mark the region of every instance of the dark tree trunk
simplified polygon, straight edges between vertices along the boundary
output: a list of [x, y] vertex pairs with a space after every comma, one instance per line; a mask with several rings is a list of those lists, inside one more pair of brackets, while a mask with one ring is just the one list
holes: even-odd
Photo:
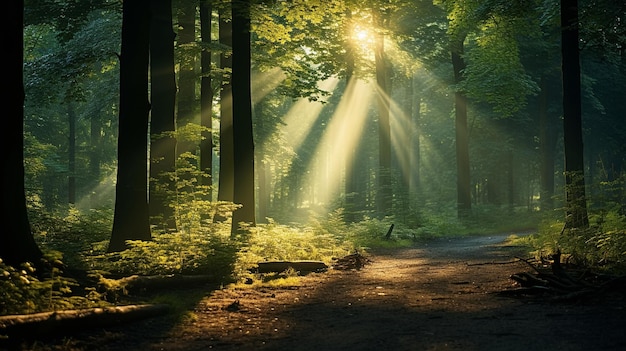
[[[377, 32], [376, 37], [375, 60], [376, 72], [378, 117], [379, 117], [378, 126], [379, 147], [378, 200], [377, 198], [378, 212], [381, 218], [391, 214], [392, 208], [391, 164], [391, 138], [390, 131], [389, 110], [390, 106], [389, 101], [388, 69], [384, 51], [384, 34]], [[382, 19], [378, 18], [379, 25], [382, 28], [383, 23]]]
[[235, 203], [243, 206], [234, 212], [232, 224], [232, 233], [239, 232], [239, 223], [243, 222], [252, 226], [256, 225], [255, 213], [254, 152], [251, 88], [251, 59], [250, 36], [250, 1], [238, 1], [233, 3], [232, 18], [233, 64], [232, 82], [233, 114], [233, 137], [234, 145], [233, 149], [234, 163], [234, 189], [233, 198]]
[[[460, 91], [455, 91], [455, 122], [456, 144], [457, 170], [457, 207], [458, 217], [465, 217], [471, 210], [471, 184], [470, 171], [469, 148], [469, 132], [467, 122], [467, 99], [464, 92]], [[455, 81], [457, 84], [463, 79], [462, 72], [465, 68], [465, 62], [463, 56], [463, 49], [464, 35], [453, 43], [451, 55]]]
[[561, 46], [562, 58], [563, 108], [564, 150], [565, 154], [566, 221], [565, 228], [585, 228], [589, 226], [586, 201], [584, 173], [582, 125], [580, 68], [578, 42], [579, 38], [578, 31], [578, 0], [561, 0], [561, 21], [562, 41]]
[[23, 69], [23, 38], [24, 16], [24, 0], [6, 2], [5, 8], [7, 17], [3, 23], [5, 38], [4, 44], [7, 51], [5, 58], [5, 65], [8, 90], [9, 98], [5, 107], [5, 134], [9, 135], [9, 142], [4, 155], [4, 171], [2, 176], [3, 212], [6, 218], [10, 215], [10, 220], [5, 220], [0, 235], [0, 258], [4, 263], [18, 267], [20, 263], [29, 262], [39, 265], [43, 255], [35, 241], [31, 229], [27, 209], [24, 183], [25, 179], [24, 162], [24, 92]]
[[[194, 121], [195, 87], [195, 75], [194, 71], [195, 61], [195, 57], [190, 50], [185, 50], [185, 47], [195, 43], [195, 28], [196, 8], [195, 1], [181, 1], [178, 15], [178, 44], [181, 54], [179, 58], [178, 98], [177, 111], [177, 128], [183, 127], [190, 123], [199, 123]], [[177, 154], [180, 155], [186, 152], [196, 153], [196, 146], [191, 140], [179, 139], [177, 145]]]
[[[220, 166], [218, 196], [218, 200], [223, 201], [233, 201], [234, 173], [233, 138], [232, 78], [225, 72], [222, 81], [222, 89], [220, 93], [220, 153], [219, 162]], [[233, 45], [231, 16], [227, 16], [227, 10], [221, 7], [219, 10], [219, 40], [221, 45], [225, 48], [232, 48]], [[232, 52], [222, 52], [220, 56], [220, 66], [222, 70], [232, 70]]]
[[165, 230], [176, 229], [176, 223], [173, 209], [170, 205], [172, 196], [176, 190], [176, 184], [170, 180], [169, 175], [175, 171], [176, 151], [176, 139], [170, 134], [175, 131], [176, 80], [174, 68], [174, 43], [175, 35], [172, 25], [172, 5], [171, 0], [151, 0], [150, 49], [151, 109], [150, 138], [151, 142], [150, 153], [150, 190], [149, 203], [150, 215], [157, 226], [165, 226]]
[[149, 42], [150, 9], [148, 1], [125, 1], [123, 5], [122, 38], [120, 65], [120, 100], [118, 150], [118, 163], [115, 207], [112, 233], [108, 248], [109, 252], [125, 250], [127, 240], [150, 240], [151, 236], [149, 224], [147, 163], [148, 127], [149, 113], [148, 90]]
[[76, 114], [72, 102], [67, 101], [67, 112], [69, 129], [68, 152], [68, 204], [76, 204], [76, 132]]
[[213, 197], [212, 192], [212, 173], [213, 153], [212, 120], [212, 103], [214, 96], [211, 73], [211, 63], [212, 51], [208, 48], [211, 43], [212, 5], [212, 0], [203, 0], [201, 3], [200, 12], [201, 40], [204, 45], [201, 54], [201, 70], [202, 74], [200, 92], [200, 120], [201, 126], [207, 128], [202, 134], [202, 139], [200, 145], [200, 168], [206, 178], [204, 182], [209, 187], [207, 200], [211, 201]]

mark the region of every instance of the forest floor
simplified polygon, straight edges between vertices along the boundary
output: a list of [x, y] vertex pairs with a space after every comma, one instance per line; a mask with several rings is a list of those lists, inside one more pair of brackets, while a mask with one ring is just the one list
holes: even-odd
[[365, 253], [370, 262], [358, 270], [331, 270], [305, 275], [298, 286], [203, 290], [187, 295], [188, 311], [175, 318], [171, 316], [154, 318], [129, 324], [91, 330], [46, 340], [24, 342], [11, 348], [18, 350], [166, 350], [286, 350], [524, 350], [626, 350], [626, 304], [623, 295], [582, 301], [552, 302], [546, 298], [526, 297], [503, 297], [500, 292], [517, 288], [509, 276], [514, 273], [532, 271], [531, 266], [515, 258], [528, 255], [506, 241], [507, 235], [438, 240], [417, 244], [411, 248], [388, 249]]

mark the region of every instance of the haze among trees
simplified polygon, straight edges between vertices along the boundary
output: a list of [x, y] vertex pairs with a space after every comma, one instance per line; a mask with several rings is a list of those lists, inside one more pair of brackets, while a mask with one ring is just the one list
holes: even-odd
[[[1, 314], [24, 312], [16, 307], [30, 300], [26, 312], [54, 309], [53, 302], [41, 295], [60, 286], [55, 302], [70, 294], [70, 280], [49, 282], [50, 272], [70, 268], [105, 278], [108, 274], [212, 274], [225, 281], [242, 279], [254, 261], [278, 259], [330, 260], [330, 255], [378, 245], [409, 245], [432, 237], [523, 231], [536, 232], [528, 243], [538, 254], [558, 250], [591, 267], [602, 263], [623, 268], [626, 249], [626, 56], [625, 3], [611, 0], [379, 0], [271, 1], [181, 0], [117, 1], [26, 0], [8, 2], [9, 18], [4, 25], [9, 37], [7, 116], [8, 149], [3, 178], [5, 228], [0, 235], [0, 284], [11, 291], [31, 291], [30, 295], [8, 295]], [[102, 303], [108, 298], [92, 290], [91, 297], [74, 304]], [[17, 282], [21, 275], [40, 283], [32, 287]]]

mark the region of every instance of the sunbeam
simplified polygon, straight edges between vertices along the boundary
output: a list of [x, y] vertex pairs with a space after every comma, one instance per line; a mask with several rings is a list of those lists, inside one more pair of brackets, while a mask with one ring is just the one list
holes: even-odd
[[372, 89], [368, 83], [353, 78], [348, 84], [342, 97], [318, 144], [314, 157], [309, 163], [304, 185], [300, 190], [302, 198], [308, 199], [310, 205], [320, 206], [327, 205], [337, 195], [341, 188], [345, 165], [353, 153], [363, 129], [371, 99]]

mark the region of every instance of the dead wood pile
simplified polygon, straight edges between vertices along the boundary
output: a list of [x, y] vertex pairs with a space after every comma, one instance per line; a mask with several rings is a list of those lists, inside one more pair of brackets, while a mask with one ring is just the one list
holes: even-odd
[[551, 301], [572, 302], [591, 301], [595, 299], [605, 300], [611, 298], [626, 300], [626, 276], [615, 276], [594, 272], [590, 270], [564, 266], [561, 261], [561, 252], [551, 255], [549, 262], [534, 263], [530, 260], [521, 259], [532, 268], [534, 272], [522, 272], [513, 274], [509, 277], [518, 284], [518, 288], [498, 292], [500, 296], [545, 298]]
[[351, 254], [335, 260], [334, 264], [332, 265], [333, 269], [340, 270], [353, 270], [351, 269], [359, 270], [371, 262], [368, 258], [357, 252], [358, 253]]

